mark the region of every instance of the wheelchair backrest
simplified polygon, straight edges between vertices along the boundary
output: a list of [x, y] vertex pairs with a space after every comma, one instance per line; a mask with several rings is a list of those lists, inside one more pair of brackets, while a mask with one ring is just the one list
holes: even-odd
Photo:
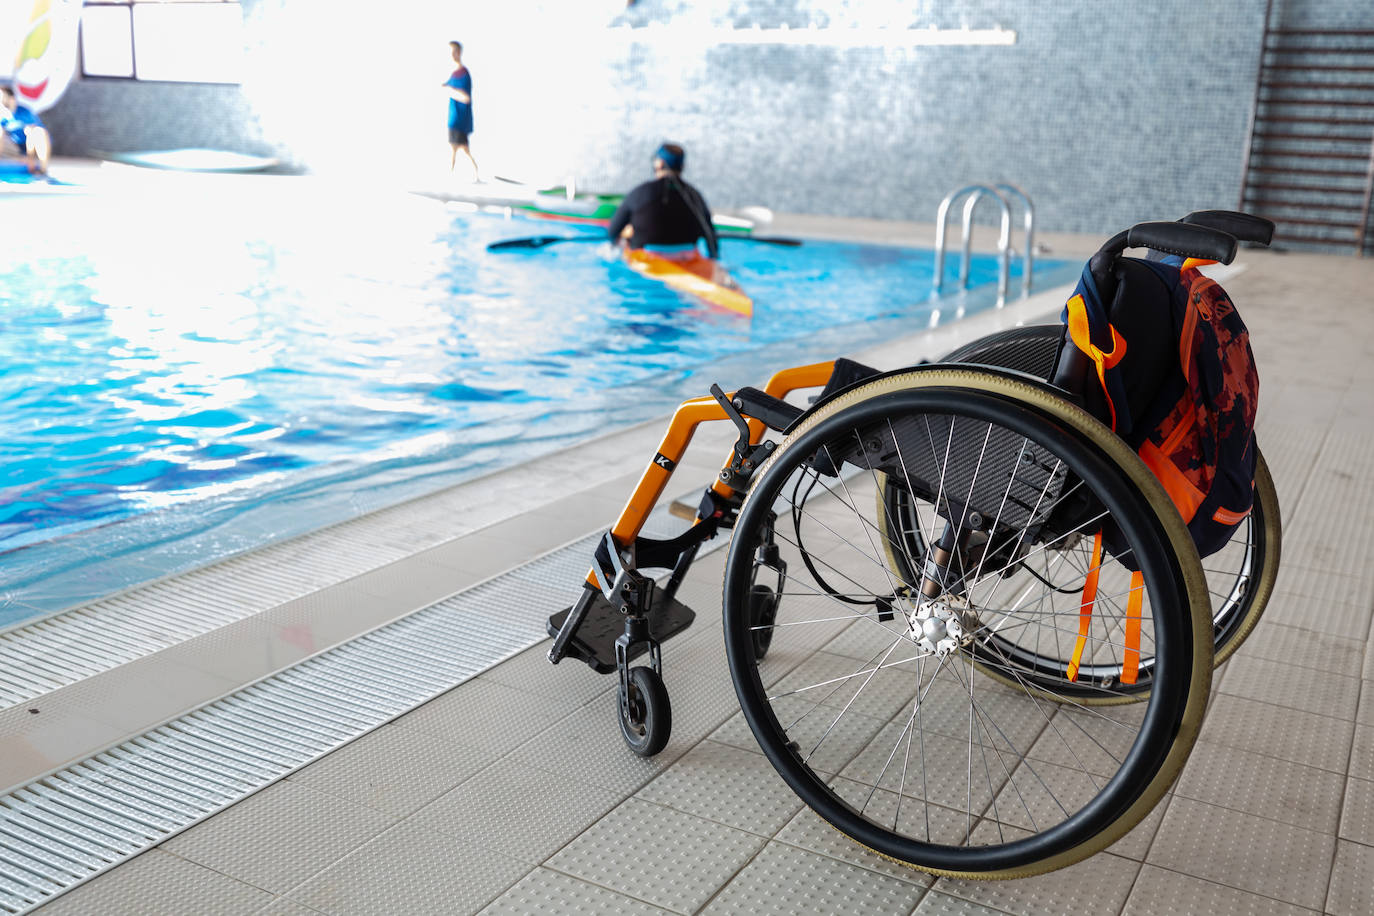
[[1134, 447], [1162, 484], [1187, 524], [1201, 555], [1206, 556], [1224, 546], [1252, 507], [1255, 452], [1253, 431], [1259, 383], [1247, 329], [1233, 303], [1221, 286], [1177, 255], [1151, 261], [1113, 256], [1108, 264], [1096, 256], [1089, 262], [1064, 311], [1065, 343], [1052, 378], [1082, 390], [1084, 405]]

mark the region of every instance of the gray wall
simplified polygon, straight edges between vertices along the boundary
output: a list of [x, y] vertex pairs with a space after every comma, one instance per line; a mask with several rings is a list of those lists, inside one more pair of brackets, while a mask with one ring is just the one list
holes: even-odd
[[[651, 149], [668, 137], [689, 149], [688, 174], [717, 208], [761, 203], [780, 211], [931, 221], [942, 195], [963, 183], [1011, 181], [1032, 195], [1043, 230], [1108, 233], [1140, 219], [1176, 217], [1193, 208], [1236, 206], [1261, 42], [1266, 0], [1098, 0], [1056, 3], [1033, 0], [643, 0], [626, 10], [619, 2], [511, 0], [459, 23], [440, 5], [350, 7], [347, 21], [325, 0], [244, 0], [249, 69], [242, 87], [81, 80], [48, 115], [60, 153], [199, 145], [278, 155], [291, 168], [318, 172], [386, 168], [429, 176], [447, 156], [439, 82], [448, 74], [447, 38], [462, 38], [475, 83], [474, 151], [486, 170], [543, 182], [573, 175], [585, 189], [622, 189], [646, 177]], [[1018, 33], [1014, 46], [843, 49], [817, 46], [706, 46], [693, 39], [690, 22], [759, 27], [841, 25], [876, 19], [916, 26], [1006, 28]], [[1365, 0], [1276, 0], [1276, 20], [1288, 26], [1374, 26], [1374, 5]], [[681, 29], [681, 43], [634, 42], [608, 25]]]

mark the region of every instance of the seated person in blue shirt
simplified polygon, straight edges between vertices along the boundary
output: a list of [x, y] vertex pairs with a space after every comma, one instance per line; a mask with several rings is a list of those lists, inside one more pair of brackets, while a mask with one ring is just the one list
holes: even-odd
[[709, 257], [718, 259], [718, 241], [707, 204], [699, 192], [680, 177], [685, 164], [685, 152], [681, 146], [665, 142], [655, 153], [653, 161], [654, 180], [639, 185], [626, 196], [607, 227], [611, 240], [623, 240], [630, 248], [667, 248], [691, 246], [694, 251], [697, 238], [705, 239]]
[[51, 141], [49, 133], [38, 116], [27, 108], [19, 104], [10, 87], [0, 85], [0, 142], [7, 146], [11, 144], [17, 148], [18, 153], [26, 158], [30, 172], [46, 175], [51, 155]]

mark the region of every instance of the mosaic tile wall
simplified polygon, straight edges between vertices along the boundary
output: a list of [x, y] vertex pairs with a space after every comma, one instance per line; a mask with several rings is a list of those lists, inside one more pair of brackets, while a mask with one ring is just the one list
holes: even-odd
[[[244, 0], [249, 72], [242, 87], [83, 80], [48, 115], [60, 153], [201, 146], [277, 155], [287, 168], [309, 171], [413, 166], [424, 149], [426, 168], [447, 157], [437, 85], [448, 73], [446, 39], [461, 36], [474, 75], [477, 124], [472, 149], [487, 165], [536, 181], [572, 176], [586, 189], [623, 189], [646, 176], [650, 152], [664, 137], [679, 140], [689, 149], [688, 175], [717, 207], [762, 204], [781, 211], [932, 221], [943, 194], [966, 183], [1008, 181], [1030, 193], [1042, 229], [1107, 233], [1140, 219], [1174, 217], [1194, 208], [1235, 206], [1259, 59], [1265, 0], [1104, 0], [1055, 4], [1026, 0], [639, 0], [627, 8], [618, 0], [581, 0], [575, 4], [513, 0], [464, 23], [447, 13], [372, 21], [338, 19], [339, 7], [317, 0]], [[1011, 46], [906, 47], [716, 43], [699, 28], [848, 28], [877, 26], [1006, 29], [1017, 35]], [[1368, 0], [1278, 0], [1275, 17], [1286, 25], [1374, 25]], [[408, 63], [382, 75], [368, 69], [383, 48], [398, 49]]]

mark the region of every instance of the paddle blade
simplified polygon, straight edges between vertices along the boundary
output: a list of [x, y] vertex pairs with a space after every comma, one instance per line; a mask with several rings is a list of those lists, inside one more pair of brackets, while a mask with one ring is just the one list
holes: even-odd
[[516, 249], [536, 249], [560, 242], [604, 242], [608, 240], [602, 235], [581, 235], [579, 236], [540, 236], [511, 239], [490, 243], [486, 247], [488, 251], [498, 251]]
[[718, 233], [718, 239], [728, 239], [791, 247], [797, 247], [803, 244], [801, 240], [792, 238], [759, 236], [727, 233]]
[[510, 239], [491, 243], [486, 246], [488, 251], [497, 251], [515, 249], [532, 249], [544, 247], [559, 241], [561, 237], [551, 236], [541, 236]]

